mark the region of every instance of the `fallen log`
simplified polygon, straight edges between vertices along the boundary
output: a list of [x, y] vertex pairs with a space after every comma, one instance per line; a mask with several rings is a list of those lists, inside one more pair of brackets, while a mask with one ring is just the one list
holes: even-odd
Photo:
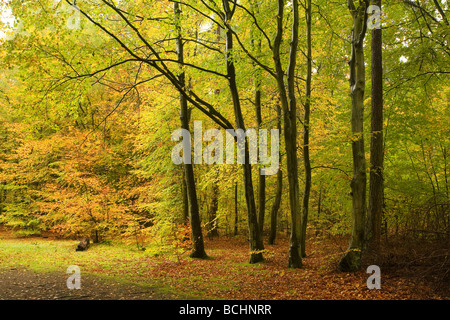
[[76, 251], [86, 251], [88, 249], [89, 245], [89, 243], [90, 243], [88, 238], [83, 238], [85, 239], [81, 240], [76, 249]]

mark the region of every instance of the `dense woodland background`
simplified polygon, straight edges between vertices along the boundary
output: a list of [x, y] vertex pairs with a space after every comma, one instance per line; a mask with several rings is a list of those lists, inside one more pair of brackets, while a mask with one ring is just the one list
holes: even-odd
[[[250, 239], [250, 263], [264, 260], [264, 244], [290, 237], [288, 266], [297, 268], [308, 255], [305, 244], [320, 236], [352, 236], [349, 253], [370, 250], [369, 242], [355, 244], [355, 197], [361, 197], [362, 219], [357, 224], [368, 232], [378, 231], [374, 250], [391, 239], [435, 241], [448, 249], [450, 217], [449, 202], [450, 45], [449, 6], [447, 1], [287, 1], [144, 1], [77, 1], [78, 11], [69, 6], [73, 1], [2, 1], [3, 10], [16, 18], [15, 28], [3, 20], [0, 61], [0, 223], [25, 236], [51, 232], [59, 237], [77, 239], [88, 236], [95, 242], [123, 241], [141, 248], [157, 243], [160, 248], [192, 248], [193, 256], [204, 257], [203, 237], [243, 236]], [[176, 165], [171, 161], [172, 132], [181, 127], [193, 129], [193, 120], [203, 120], [203, 129], [248, 128], [281, 129], [280, 174], [261, 178], [258, 165]], [[381, 4], [381, 29], [368, 29], [371, 14], [364, 14], [369, 4]], [[352, 97], [349, 83], [359, 85], [362, 132], [351, 128], [359, 98]], [[371, 166], [373, 137], [382, 132], [382, 166]], [[373, 66], [374, 34], [382, 35], [382, 73]], [[372, 71], [382, 79], [382, 100], [373, 105]], [[371, 203], [370, 181], [378, 176], [382, 190], [376, 203]], [[382, 210], [373, 230], [366, 218], [377, 203]], [[382, 110], [381, 130], [374, 130], [372, 110]], [[361, 262], [340, 263], [340, 269], [358, 269]], [[355, 169], [354, 147], [358, 145], [361, 167]], [[352, 71], [352, 54], [362, 59]], [[360, 174], [359, 187], [352, 191], [351, 184]], [[301, 232], [307, 227], [306, 238]]]

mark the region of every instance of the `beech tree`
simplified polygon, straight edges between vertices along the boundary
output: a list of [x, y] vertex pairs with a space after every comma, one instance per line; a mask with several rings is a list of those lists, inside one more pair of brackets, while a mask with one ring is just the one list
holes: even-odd
[[305, 176], [305, 180], [304, 184], [302, 217], [301, 222], [301, 246], [302, 256], [306, 258], [306, 246], [307, 224], [309, 209], [309, 203], [311, 188], [311, 175], [310, 146], [310, 125], [311, 103], [312, 67], [312, 38], [311, 31], [312, 33], [311, 18], [312, 11], [311, 4], [311, 0], [307, 0], [306, 3], [305, 13], [306, 19], [306, 44], [307, 50], [306, 54], [307, 62], [306, 90], [305, 91], [304, 116], [303, 121], [303, 157]]
[[[383, 209], [383, 163], [384, 157], [383, 134], [383, 82], [382, 49], [382, 31], [381, 27], [375, 27], [372, 31], [371, 53], [372, 65], [372, 71], [371, 75], [372, 79], [371, 107], [371, 133], [370, 156], [370, 171], [369, 194], [369, 201], [367, 221], [368, 227], [366, 237], [367, 241], [372, 242], [378, 247], [381, 235], [381, 221]], [[370, 3], [381, 10], [381, 0], [375, 0]]]
[[[194, 258], [206, 258], [206, 253], [204, 247], [200, 216], [197, 195], [196, 187], [192, 162], [185, 161], [183, 165], [184, 169], [184, 174], [187, 196], [189, 207], [189, 219], [191, 226], [191, 230], [192, 234], [191, 238], [193, 242], [193, 248], [190, 256]], [[186, 90], [186, 81], [185, 74], [181, 69], [178, 75], [178, 81], [182, 89], [180, 91], [180, 114], [181, 128], [190, 131], [189, 126], [189, 117], [188, 102], [182, 90]], [[177, 61], [181, 66], [184, 62], [184, 46], [182, 36], [182, 32], [180, 24], [180, 20], [182, 16], [181, 10], [178, 3], [174, 3], [173, 9], [175, 14], [175, 24], [177, 32], [177, 38], [176, 42], [177, 50]], [[183, 156], [187, 159], [186, 155]]]
[[347, 4], [353, 19], [353, 23], [351, 43], [351, 58], [349, 63], [350, 69], [350, 86], [352, 105], [351, 124], [353, 136], [352, 141], [353, 171], [353, 177], [351, 182], [352, 202], [352, 231], [350, 243], [346, 253], [339, 263], [339, 269], [342, 271], [357, 271], [361, 266], [361, 257], [364, 244], [364, 236], [366, 212], [366, 164], [364, 146], [363, 126], [364, 122], [364, 111], [365, 75], [364, 50], [364, 40], [367, 29], [367, 9], [369, 4], [369, 0], [361, 1], [357, 8], [353, 1], [349, 0]]

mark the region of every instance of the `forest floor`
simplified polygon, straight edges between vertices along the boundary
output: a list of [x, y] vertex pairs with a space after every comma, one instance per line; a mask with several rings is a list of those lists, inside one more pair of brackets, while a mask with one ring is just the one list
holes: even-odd
[[[278, 300], [328, 299], [387, 300], [412, 300], [449, 299], [449, 243], [406, 242], [399, 245], [391, 240], [378, 257], [366, 257], [363, 270], [355, 273], [341, 273], [336, 271], [337, 261], [346, 248], [347, 240], [339, 237], [310, 238], [303, 269], [287, 269], [288, 239], [280, 237], [276, 245], [266, 245], [265, 262], [253, 265], [248, 264], [248, 243], [242, 238], [218, 238], [204, 242], [210, 259], [202, 260], [188, 258], [186, 254], [157, 254], [149, 248], [145, 251], [121, 244], [94, 244], [85, 252], [75, 252], [77, 241], [37, 237], [17, 238], [10, 232], [0, 231], [0, 299], [90, 299], [94, 300], [115, 299], [142, 299], [171, 300], [175, 299]], [[366, 266], [377, 263], [381, 269], [381, 289], [368, 290], [366, 283], [369, 276], [366, 272]], [[66, 282], [69, 275], [66, 271], [69, 265], [78, 265], [81, 271], [81, 290], [67, 290]]]

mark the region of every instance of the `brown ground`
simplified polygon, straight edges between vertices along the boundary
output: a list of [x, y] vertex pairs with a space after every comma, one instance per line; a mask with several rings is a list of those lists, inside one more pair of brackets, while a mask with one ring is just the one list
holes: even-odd
[[81, 288], [70, 290], [66, 287], [67, 274], [54, 272], [38, 273], [26, 270], [14, 269], [0, 270], [0, 300], [164, 300], [179, 299], [182, 297], [159, 292], [158, 288], [151, 288], [139, 286], [140, 285], [118, 283], [111, 280], [89, 275], [82, 275], [81, 280]]
[[[7, 269], [0, 270], [0, 299], [101, 300], [135, 300], [144, 299], [163, 300], [186, 299], [190, 296], [200, 296], [206, 299], [210, 298], [232, 300], [236, 299], [253, 300], [355, 300], [449, 300], [450, 253], [448, 240], [428, 241], [421, 239], [391, 239], [383, 243], [381, 254], [375, 255], [366, 254], [362, 270], [356, 273], [341, 273], [336, 271], [337, 262], [349, 243], [346, 238], [326, 236], [310, 236], [307, 246], [308, 257], [304, 259], [304, 266], [300, 269], [291, 270], [287, 268], [287, 260], [288, 239], [280, 235], [276, 245], [266, 245], [265, 263], [254, 265], [248, 265], [248, 243], [244, 237], [233, 238], [223, 237], [205, 241], [205, 247], [210, 259], [202, 260], [183, 258], [177, 262], [162, 256], [155, 257], [143, 256], [137, 260], [119, 261], [129, 270], [142, 270], [136, 279], [146, 284], [145, 286], [113, 280], [120, 279], [122, 274], [97, 268], [94, 260], [91, 266], [84, 266], [90, 274], [83, 273], [81, 290], [68, 290], [66, 284], [68, 275], [64, 272], [58, 273], [37, 273], [12, 267]], [[379, 265], [381, 269], [381, 290], [369, 290], [366, 285], [366, 281], [369, 276], [365, 271], [369, 264]], [[173, 295], [156, 287], [155, 283], [160, 283], [181, 295]], [[113, 278], [105, 278], [94, 274], [104, 274]]]

